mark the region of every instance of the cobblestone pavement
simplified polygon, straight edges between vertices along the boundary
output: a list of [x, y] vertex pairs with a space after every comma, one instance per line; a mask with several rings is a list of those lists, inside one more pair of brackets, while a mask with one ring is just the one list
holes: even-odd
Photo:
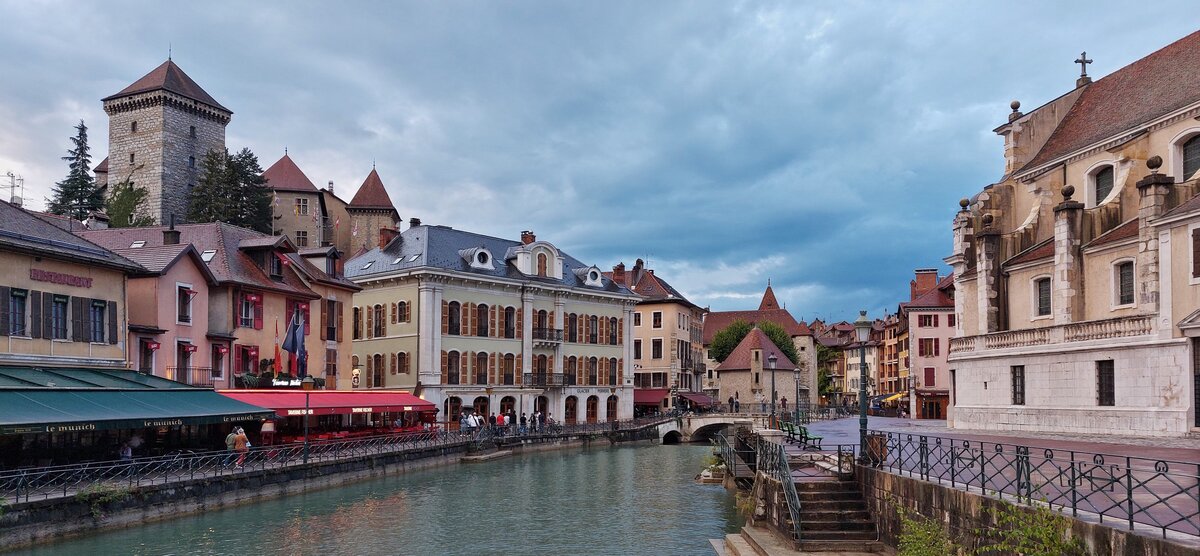
[[[1166, 438], [1055, 434], [1051, 433], [979, 431], [954, 429], [948, 429], [944, 420], [921, 420], [879, 417], [868, 417], [868, 429], [922, 435], [1049, 448], [1057, 450], [1066, 450], [1188, 462], [1200, 462], [1200, 438]], [[858, 417], [851, 417], [837, 420], [812, 423], [808, 428], [812, 433], [824, 437], [824, 446], [828, 448], [838, 444], [858, 444]]]

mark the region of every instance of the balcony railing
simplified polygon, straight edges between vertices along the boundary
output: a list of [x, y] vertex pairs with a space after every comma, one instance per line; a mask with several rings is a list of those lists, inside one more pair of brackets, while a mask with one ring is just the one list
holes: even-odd
[[214, 386], [214, 379], [211, 367], [166, 367], [167, 375], [175, 380], [193, 386], [210, 388]]
[[540, 341], [561, 343], [563, 340], [563, 329], [545, 328], [532, 328], [532, 339], [536, 341]]
[[1080, 322], [1048, 327], [1000, 332], [982, 335], [954, 338], [950, 340], [949, 354], [960, 354], [1000, 349], [1032, 347], [1036, 346], [1149, 335], [1154, 332], [1153, 317], [1144, 315], [1128, 317]]
[[576, 383], [576, 376], [572, 374], [562, 373], [523, 373], [523, 377], [522, 385], [528, 388], [545, 388], [569, 386], [574, 386]]

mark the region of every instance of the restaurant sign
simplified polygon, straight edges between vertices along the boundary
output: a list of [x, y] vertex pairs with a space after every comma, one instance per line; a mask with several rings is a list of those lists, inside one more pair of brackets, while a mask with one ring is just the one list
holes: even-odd
[[30, 269], [30, 279], [36, 281], [86, 288], [92, 288], [93, 278], [37, 269]]
[[180, 426], [184, 424], [182, 419], [163, 419], [159, 420], [147, 420], [143, 422], [143, 427], [157, 427]]
[[369, 407], [352, 407], [351, 410], [352, 413], [372, 413], [374, 408]]
[[314, 410], [310, 408], [311, 409], [288, 409], [285, 413], [289, 416], [302, 416], [307, 414], [310, 415], [314, 414]]
[[290, 380], [286, 379], [272, 379], [272, 385], [277, 387], [282, 386], [302, 386], [301, 379], [294, 379]]

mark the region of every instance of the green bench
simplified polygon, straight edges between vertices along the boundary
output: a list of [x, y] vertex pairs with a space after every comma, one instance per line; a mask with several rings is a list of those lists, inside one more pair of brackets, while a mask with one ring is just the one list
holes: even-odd
[[780, 422], [780, 428], [786, 435], [789, 441], [794, 443], [798, 443], [807, 448], [811, 447], [820, 450], [823, 437], [810, 434], [805, 426], [798, 426], [789, 422]]

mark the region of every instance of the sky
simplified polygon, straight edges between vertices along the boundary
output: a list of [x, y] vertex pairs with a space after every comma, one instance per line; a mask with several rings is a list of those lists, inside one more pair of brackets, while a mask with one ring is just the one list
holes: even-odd
[[249, 147], [265, 169], [286, 150], [312, 181], [349, 199], [375, 164], [401, 216], [511, 239], [528, 229], [580, 259], [605, 269], [640, 258], [697, 304], [720, 310], [755, 309], [769, 279], [780, 301], [798, 318], [853, 319], [861, 308], [878, 317], [907, 299], [914, 268], [940, 268], [951, 249], [951, 222], [960, 198], [971, 196], [1003, 174], [1003, 142], [992, 130], [1005, 122], [1014, 98], [1028, 111], [1074, 88], [1081, 50], [1094, 60], [1088, 73], [1097, 79], [1199, 28], [1200, 12], [1191, 1], [1158, 2], [1151, 17], [1123, 2], [743, 2], [739, 1], [471, 2], [32, 2], [0, 0], [0, 181], [9, 170], [24, 177], [26, 205], [37, 209], [68, 169], [62, 160], [77, 121], [86, 121], [97, 164], [107, 151], [107, 121], [99, 99], [117, 92], [172, 56], [179, 66], [234, 114], [226, 135], [230, 149]]

